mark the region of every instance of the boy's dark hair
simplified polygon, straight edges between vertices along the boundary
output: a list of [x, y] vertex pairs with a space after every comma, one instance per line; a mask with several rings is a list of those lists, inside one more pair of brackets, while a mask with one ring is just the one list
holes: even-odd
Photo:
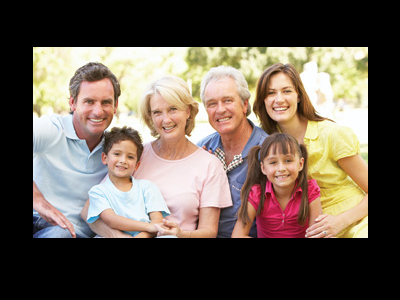
[[142, 139], [138, 131], [130, 127], [125, 126], [122, 128], [114, 127], [109, 131], [104, 133], [104, 137], [105, 139], [103, 149], [103, 151], [107, 156], [109, 151], [115, 143], [118, 143], [125, 140], [130, 140], [136, 145], [137, 149], [137, 161], [139, 161], [143, 152], [143, 148]]
[[70, 80], [69, 87], [70, 94], [76, 103], [79, 92], [81, 83], [84, 81], [92, 82], [101, 80], [105, 78], [110, 79], [114, 89], [114, 105], [116, 105], [121, 92], [120, 86], [118, 80], [114, 74], [110, 71], [108, 67], [107, 67], [101, 63], [97, 62], [90, 62], [76, 70], [74, 76]]

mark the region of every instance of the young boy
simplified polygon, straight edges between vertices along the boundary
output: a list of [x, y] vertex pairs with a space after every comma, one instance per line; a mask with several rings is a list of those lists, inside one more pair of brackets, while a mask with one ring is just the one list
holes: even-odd
[[89, 192], [89, 197], [90, 203], [88, 211], [87, 222], [91, 223], [95, 221], [99, 218], [111, 228], [121, 230], [133, 236], [137, 235], [140, 231], [146, 231], [152, 233], [157, 233], [154, 223], [162, 223], [162, 219], [170, 214], [170, 212], [157, 186], [151, 182], [146, 180], [136, 180], [130, 175], [140, 166], [140, 158], [143, 151], [142, 141], [137, 131], [129, 127], [124, 126], [123, 128], [114, 127], [110, 132], [104, 132], [105, 137], [104, 148], [102, 155], [102, 162], [108, 166], [108, 176], [105, 182], [92, 187]]

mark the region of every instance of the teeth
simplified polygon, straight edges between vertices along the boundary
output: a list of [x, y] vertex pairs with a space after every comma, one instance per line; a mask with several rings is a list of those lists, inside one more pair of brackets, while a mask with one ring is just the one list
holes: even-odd
[[166, 130], [169, 130], [175, 127], [176, 126], [171, 126], [173, 127], [162, 127]]
[[284, 108], [282, 107], [280, 108], [274, 108], [275, 111], [284, 111], [288, 109], [288, 107]]
[[230, 119], [230, 117], [228, 117], [223, 119], [219, 119], [216, 121], [221, 122], [226, 121]]
[[284, 178], [290, 176], [288, 175], [279, 175], [281, 176], [276, 176], [276, 178]]
[[103, 121], [103, 119], [89, 119], [93, 122], [99, 122]]

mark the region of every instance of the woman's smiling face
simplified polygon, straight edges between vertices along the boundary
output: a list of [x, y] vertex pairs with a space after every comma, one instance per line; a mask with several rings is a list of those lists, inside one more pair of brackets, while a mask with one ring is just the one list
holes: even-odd
[[174, 139], [179, 139], [185, 136], [185, 131], [187, 120], [190, 115], [190, 107], [186, 110], [182, 110], [172, 105], [165, 100], [159, 93], [155, 93], [150, 99], [150, 103], [151, 115], [154, 126], [161, 139], [169, 140]]
[[297, 109], [297, 105], [299, 101], [299, 96], [295, 89], [293, 84], [291, 80], [288, 76], [281, 72], [271, 76], [270, 81], [267, 92], [267, 96], [264, 101], [267, 112], [270, 117], [275, 121], [279, 123], [285, 123], [290, 121], [296, 115]]

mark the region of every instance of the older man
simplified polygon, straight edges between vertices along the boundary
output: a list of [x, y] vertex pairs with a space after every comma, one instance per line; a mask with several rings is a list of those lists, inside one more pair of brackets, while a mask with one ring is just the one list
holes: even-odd
[[88, 63], [77, 70], [75, 74], [70, 81], [70, 100], [71, 114], [63, 117], [59, 115], [50, 115], [33, 120], [33, 237], [90, 237], [93, 233], [85, 222], [80, 218], [80, 213], [88, 197], [87, 193], [92, 186], [99, 183], [107, 172], [107, 167], [101, 163], [101, 155], [103, 148], [103, 133], [110, 124], [117, 109], [118, 99], [120, 95], [120, 88], [117, 78], [107, 67], [100, 63]]
[[[221, 210], [219, 225], [218, 237], [231, 237], [232, 232], [237, 219], [237, 212], [241, 204], [240, 194], [241, 188], [245, 181], [247, 174], [247, 155], [249, 151], [253, 146], [260, 145], [268, 135], [260, 128], [254, 125], [247, 117], [251, 112], [251, 106], [249, 102], [250, 94], [246, 80], [239, 70], [230, 67], [224, 66], [220, 66], [215, 68], [211, 68], [201, 83], [201, 98], [208, 114], [210, 124], [217, 131], [198, 142], [197, 145], [210, 151], [216, 155], [220, 160], [228, 176], [233, 206]], [[250, 232], [250, 236], [257, 237], [255, 222]]]

